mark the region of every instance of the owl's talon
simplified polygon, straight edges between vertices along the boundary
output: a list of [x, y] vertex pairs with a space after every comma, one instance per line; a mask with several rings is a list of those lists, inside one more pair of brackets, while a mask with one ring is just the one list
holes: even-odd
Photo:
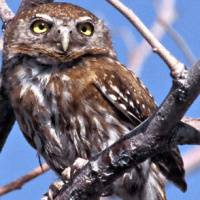
[[87, 159], [79, 158], [77, 158], [71, 167], [66, 168], [62, 173], [62, 178], [64, 178], [64, 180], [71, 180], [72, 176], [84, 166], [85, 166], [85, 165], [88, 161]]
[[44, 196], [40, 199], [43, 200], [54, 200], [54, 199], [57, 195], [61, 189], [64, 185], [64, 182], [62, 181], [58, 181], [60, 182], [56, 182], [51, 184], [47, 193], [43, 195]]

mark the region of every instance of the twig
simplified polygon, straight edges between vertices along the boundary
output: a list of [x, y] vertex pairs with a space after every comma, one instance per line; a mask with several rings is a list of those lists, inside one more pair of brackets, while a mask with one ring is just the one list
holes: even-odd
[[185, 123], [186, 123], [191, 126], [194, 127], [199, 131], [200, 131], [200, 118], [193, 118], [189, 117], [185, 117], [181, 120]]
[[[151, 52], [151, 47], [144, 38], [143, 40], [138, 44], [136, 48], [132, 48], [134, 49], [129, 53], [130, 57], [128, 66], [137, 74], [139, 74], [142, 68], [144, 62], [147, 58]], [[159, 12], [158, 14], [159, 18], [163, 19], [166, 23], [170, 25], [171, 24], [176, 20], [175, 8], [175, 0], [163, 0], [161, 3], [159, 0]], [[160, 41], [165, 33], [166, 32], [163, 26], [162, 26], [157, 22], [159, 21], [155, 21], [150, 30], [155, 37]]]
[[169, 34], [174, 40], [178, 45], [182, 51], [183, 53], [190, 63], [192, 65], [194, 64], [196, 60], [194, 56], [184, 40], [183, 39], [172, 27], [167, 24], [166, 23], [166, 22], [159, 18], [158, 21], [159, 19], [160, 24], [164, 27], [165, 27], [166, 30]]
[[0, 196], [1, 196], [11, 191], [16, 190], [21, 188], [24, 184], [40, 175], [45, 172], [49, 170], [49, 167], [46, 163], [42, 165], [42, 168], [40, 167], [37, 168], [31, 172], [20, 178], [5, 186], [1, 188], [0, 189]]
[[185, 65], [176, 59], [154, 36], [148, 29], [134, 13], [134, 12], [123, 4], [118, 0], [105, 0], [107, 1], [123, 14], [135, 27], [142, 35], [152, 47], [154, 52], [158, 54], [168, 66], [170, 68], [172, 77], [176, 78], [177, 77], [181, 74], [180, 73], [184, 71], [185, 67]]

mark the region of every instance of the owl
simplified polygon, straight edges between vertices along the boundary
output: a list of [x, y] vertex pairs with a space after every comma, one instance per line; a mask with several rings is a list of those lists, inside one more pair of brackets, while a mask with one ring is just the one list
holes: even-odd
[[[144, 85], [136, 75], [126, 68], [117, 60], [109, 32], [104, 23], [90, 12], [80, 7], [66, 3], [50, 3], [35, 7], [28, 11], [18, 15], [7, 27], [4, 38], [3, 65], [1, 73], [2, 79], [2, 88], [7, 94], [16, 119], [23, 134], [31, 146], [36, 149], [37, 153], [43, 157], [51, 168], [60, 178], [64, 170], [73, 164], [76, 158], [89, 159], [116, 141], [150, 116], [158, 108], [152, 96]], [[163, 185], [158, 175], [157, 169], [184, 191], [186, 188], [183, 164], [177, 147], [168, 152], [159, 154], [133, 168], [113, 183], [113, 191], [124, 200], [162, 200], [166, 199]]]

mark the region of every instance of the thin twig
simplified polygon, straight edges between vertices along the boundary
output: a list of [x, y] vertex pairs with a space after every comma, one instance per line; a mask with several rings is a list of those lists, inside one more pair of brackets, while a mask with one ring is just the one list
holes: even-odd
[[185, 65], [179, 61], [162, 45], [148, 29], [135, 14], [132, 10], [127, 7], [122, 3], [118, 0], [105, 0], [107, 1], [123, 14], [135, 27], [142, 35], [152, 47], [154, 52], [158, 54], [163, 60], [167, 65], [170, 68], [172, 77], [176, 78], [177, 77], [184, 71], [185, 67]]
[[196, 59], [192, 53], [190, 49], [186, 43], [180, 35], [181, 34], [179, 34], [168, 24], [163, 20], [164, 19], [159, 18], [158, 19], [160, 23], [166, 30], [169, 34], [174, 40], [178, 45], [185, 56], [190, 63], [190, 65], [193, 65], [195, 63]]
[[191, 126], [195, 128], [199, 131], [200, 131], [200, 118], [185, 117], [180, 121], [184, 121], [182, 122], [186, 123]]
[[11, 191], [19, 189], [26, 183], [42, 174], [43, 173], [49, 170], [49, 167], [46, 163], [42, 165], [42, 168], [40, 167], [37, 168], [31, 172], [20, 178], [16, 180], [11, 183], [4, 186], [5, 187], [0, 188], [0, 196], [1, 196]]
[[[152, 51], [151, 47], [144, 38], [142, 41], [138, 44], [136, 48], [131, 47], [133, 49], [129, 54], [130, 57], [128, 66], [137, 74], [139, 74], [142, 69], [143, 65], [143, 64]], [[175, 0], [163, 0], [161, 3], [159, 0], [159, 17], [165, 21], [166, 23], [170, 25], [171, 24], [176, 20], [175, 7]], [[160, 41], [164, 35], [166, 31], [165, 31], [164, 27], [159, 24], [158, 21], [155, 21], [150, 29], [150, 30], [155, 37]]]

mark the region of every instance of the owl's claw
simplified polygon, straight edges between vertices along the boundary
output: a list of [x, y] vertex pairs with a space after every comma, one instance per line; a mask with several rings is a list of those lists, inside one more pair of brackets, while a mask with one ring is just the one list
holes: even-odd
[[54, 200], [54, 199], [57, 195], [64, 185], [65, 184], [70, 180], [71, 180], [73, 175], [84, 166], [88, 161], [88, 160], [81, 158], [77, 158], [71, 167], [66, 168], [62, 173], [61, 177], [63, 181], [56, 182], [51, 184], [47, 193], [42, 196], [41, 200]]
[[78, 171], [83, 167], [85, 166], [88, 161], [89, 160], [85, 159], [79, 157], [79, 158], [76, 159], [72, 166], [65, 169], [62, 173], [62, 178], [65, 180], [71, 180], [74, 174]]
[[51, 184], [47, 193], [43, 195], [44, 196], [40, 199], [43, 200], [54, 200], [54, 199], [57, 195], [62, 187], [64, 186], [64, 182], [62, 181], [58, 181], [60, 182], [56, 182]]

